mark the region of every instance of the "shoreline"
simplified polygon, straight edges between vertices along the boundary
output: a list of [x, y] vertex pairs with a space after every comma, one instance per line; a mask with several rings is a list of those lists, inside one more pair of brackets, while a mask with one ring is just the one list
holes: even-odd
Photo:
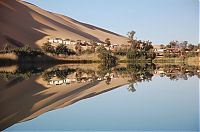
[[[4, 53], [6, 54], [1, 53], [0, 56], [0, 61], [2, 62], [0, 65], [1, 66], [3, 66], [5, 64], [24, 63], [50, 63], [58, 63], [63, 64], [67, 63], [74, 64], [78, 64], [97, 63], [101, 63], [101, 61], [98, 57], [97, 54], [92, 54], [76, 56], [65, 56], [67, 57], [60, 56], [56, 56], [48, 54], [43, 55], [43, 56], [32, 58], [21, 59], [14, 53]], [[183, 59], [177, 57], [175, 58], [159, 58], [157, 57], [153, 60], [152, 61], [147, 59], [148, 60], [128, 60], [126, 57], [122, 56], [117, 56], [118, 60], [118, 63], [154, 63], [179, 64], [200, 65], [200, 57], [189, 57], [184, 60], [181, 60]]]

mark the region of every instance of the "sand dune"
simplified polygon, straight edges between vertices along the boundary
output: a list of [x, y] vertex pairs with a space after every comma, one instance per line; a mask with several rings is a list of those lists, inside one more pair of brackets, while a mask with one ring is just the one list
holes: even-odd
[[24, 45], [29, 45], [32, 47], [40, 47], [43, 42], [47, 41], [47, 38], [51, 37], [55, 37], [68, 38], [74, 40], [86, 40], [103, 41], [107, 38], [110, 38], [112, 43], [124, 44], [127, 43], [127, 38], [118, 34], [108, 31], [104, 29], [80, 22], [66, 16], [46, 11], [32, 4], [23, 1], [17, 0], [0, 0], [0, 13], [1, 11], [0, 18], [0, 36], [1, 48], [5, 42], [13, 43], [11, 44], [18, 47]]

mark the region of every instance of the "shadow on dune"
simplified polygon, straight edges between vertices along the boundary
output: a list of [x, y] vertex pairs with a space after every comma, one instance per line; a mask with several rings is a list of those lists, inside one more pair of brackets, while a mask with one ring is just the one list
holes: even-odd
[[[0, 22], [1, 30], [0, 28], [1, 33], [0, 37], [2, 37], [1, 39], [4, 43], [8, 42], [12, 44], [16, 47], [21, 47], [28, 44], [32, 47], [34, 48], [38, 48], [38, 47], [35, 43], [37, 42], [36, 41], [40, 40], [46, 36], [48, 36], [51, 34], [45, 33], [45, 30], [48, 30], [57, 31], [57, 29], [51, 27], [44, 23], [39, 22], [38, 19], [33, 18], [33, 16], [36, 16], [43, 19], [44, 20], [48, 21], [52, 26], [55, 26], [66, 30], [66, 33], [71, 32], [78, 35], [83, 37], [89, 39], [99, 42], [101, 42], [98, 38], [80, 29], [69, 26], [67, 21], [52, 13], [48, 12], [46, 13], [49, 13], [53, 15], [59, 19], [61, 19], [66, 23], [62, 23], [46, 16], [42, 14], [38, 11], [32, 9], [16, 0], [4, 0], [0, 1], [0, 13], [1, 11], [0, 18]], [[84, 25], [82, 26], [86, 26], [91, 29], [95, 29], [95, 28], [103, 31], [106, 32], [114, 34], [114, 33], [92, 26], [83, 23], [79, 23]], [[79, 22], [77, 21], [73, 21], [77, 23]], [[28, 3], [26, 2], [26, 4], [30, 4]]]
[[[90, 39], [95, 41], [99, 41], [97, 42], [101, 41], [96, 37], [95, 37], [92, 35], [85, 32], [84, 31], [77, 28], [74, 28], [61, 23], [50, 18], [41, 14], [42, 13], [36, 12], [35, 11], [33, 12], [38, 14], [36, 15], [39, 15], [45, 19], [52, 24], [60, 27], [60, 28], [68, 30], [68, 31], [79, 35], [85, 38]], [[67, 23], [69, 23], [67, 21], [63, 19], [58, 16], [55, 16], [60, 18], [58, 19], [61, 19]]]
[[36, 41], [41, 39], [47, 35], [47, 34], [42, 33], [33, 29], [37, 29], [41, 30], [43, 29], [56, 30], [46, 25], [42, 24], [34, 19], [30, 14], [35, 12], [26, 6], [15, 0], [1, 0], [0, 3], [0, 12], [1, 12], [0, 16], [1, 20], [0, 18], [1, 33], [4, 38], [4, 41], [7, 41], [11, 43], [15, 46], [20, 47], [25, 45], [21, 45], [22, 44], [30, 44], [31, 47], [37, 48], [37, 46], [35, 44]]

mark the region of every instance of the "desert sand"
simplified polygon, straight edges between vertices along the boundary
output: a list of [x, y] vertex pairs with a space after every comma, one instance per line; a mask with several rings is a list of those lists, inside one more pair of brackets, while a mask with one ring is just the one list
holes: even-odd
[[74, 40], [83, 40], [88, 41], [93, 40], [99, 42], [104, 42], [106, 38], [110, 38], [112, 43], [123, 44], [127, 44], [127, 38], [118, 34], [112, 32], [104, 29], [80, 22], [69, 17], [54, 13], [44, 10], [34, 5], [24, 1], [18, 0], [0, 0], [0, 39], [0, 43], [1, 41], [0, 47], [2, 48], [5, 43], [9, 42], [13, 46], [18, 47], [26, 45], [36, 48], [38, 48], [51, 37], [52, 38], [57, 37], [69, 39]]

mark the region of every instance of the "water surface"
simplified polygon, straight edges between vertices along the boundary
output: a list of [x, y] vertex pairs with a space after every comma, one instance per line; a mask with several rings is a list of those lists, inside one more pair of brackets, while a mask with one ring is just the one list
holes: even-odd
[[[156, 130], [163, 131], [198, 131], [199, 127], [199, 76], [198, 67], [167, 65], [158, 65], [154, 66], [150, 65], [143, 66], [137, 65], [128, 66], [124, 65], [109, 69], [103, 69], [99, 66], [91, 68], [83, 68], [84, 66], [69, 65], [51, 68], [41, 67], [32, 71], [40, 71], [36, 74], [32, 74], [26, 79], [19, 77], [10, 78], [6, 81], [2, 81], [2, 86], [1, 90], [3, 95], [0, 101], [3, 108], [1, 111], [1, 126], [7, 131], [46, 131], [50, 130], [59, 131], [118, 131], [143, 131], [147, 130], [156, 131]], [[65, 79], [76, 79], [69, 83], [49, 84], [55, 77]], [[100, 68], [101, 73], [96, 69]], [[41, 70], [43, 74], [39, 74]]]

